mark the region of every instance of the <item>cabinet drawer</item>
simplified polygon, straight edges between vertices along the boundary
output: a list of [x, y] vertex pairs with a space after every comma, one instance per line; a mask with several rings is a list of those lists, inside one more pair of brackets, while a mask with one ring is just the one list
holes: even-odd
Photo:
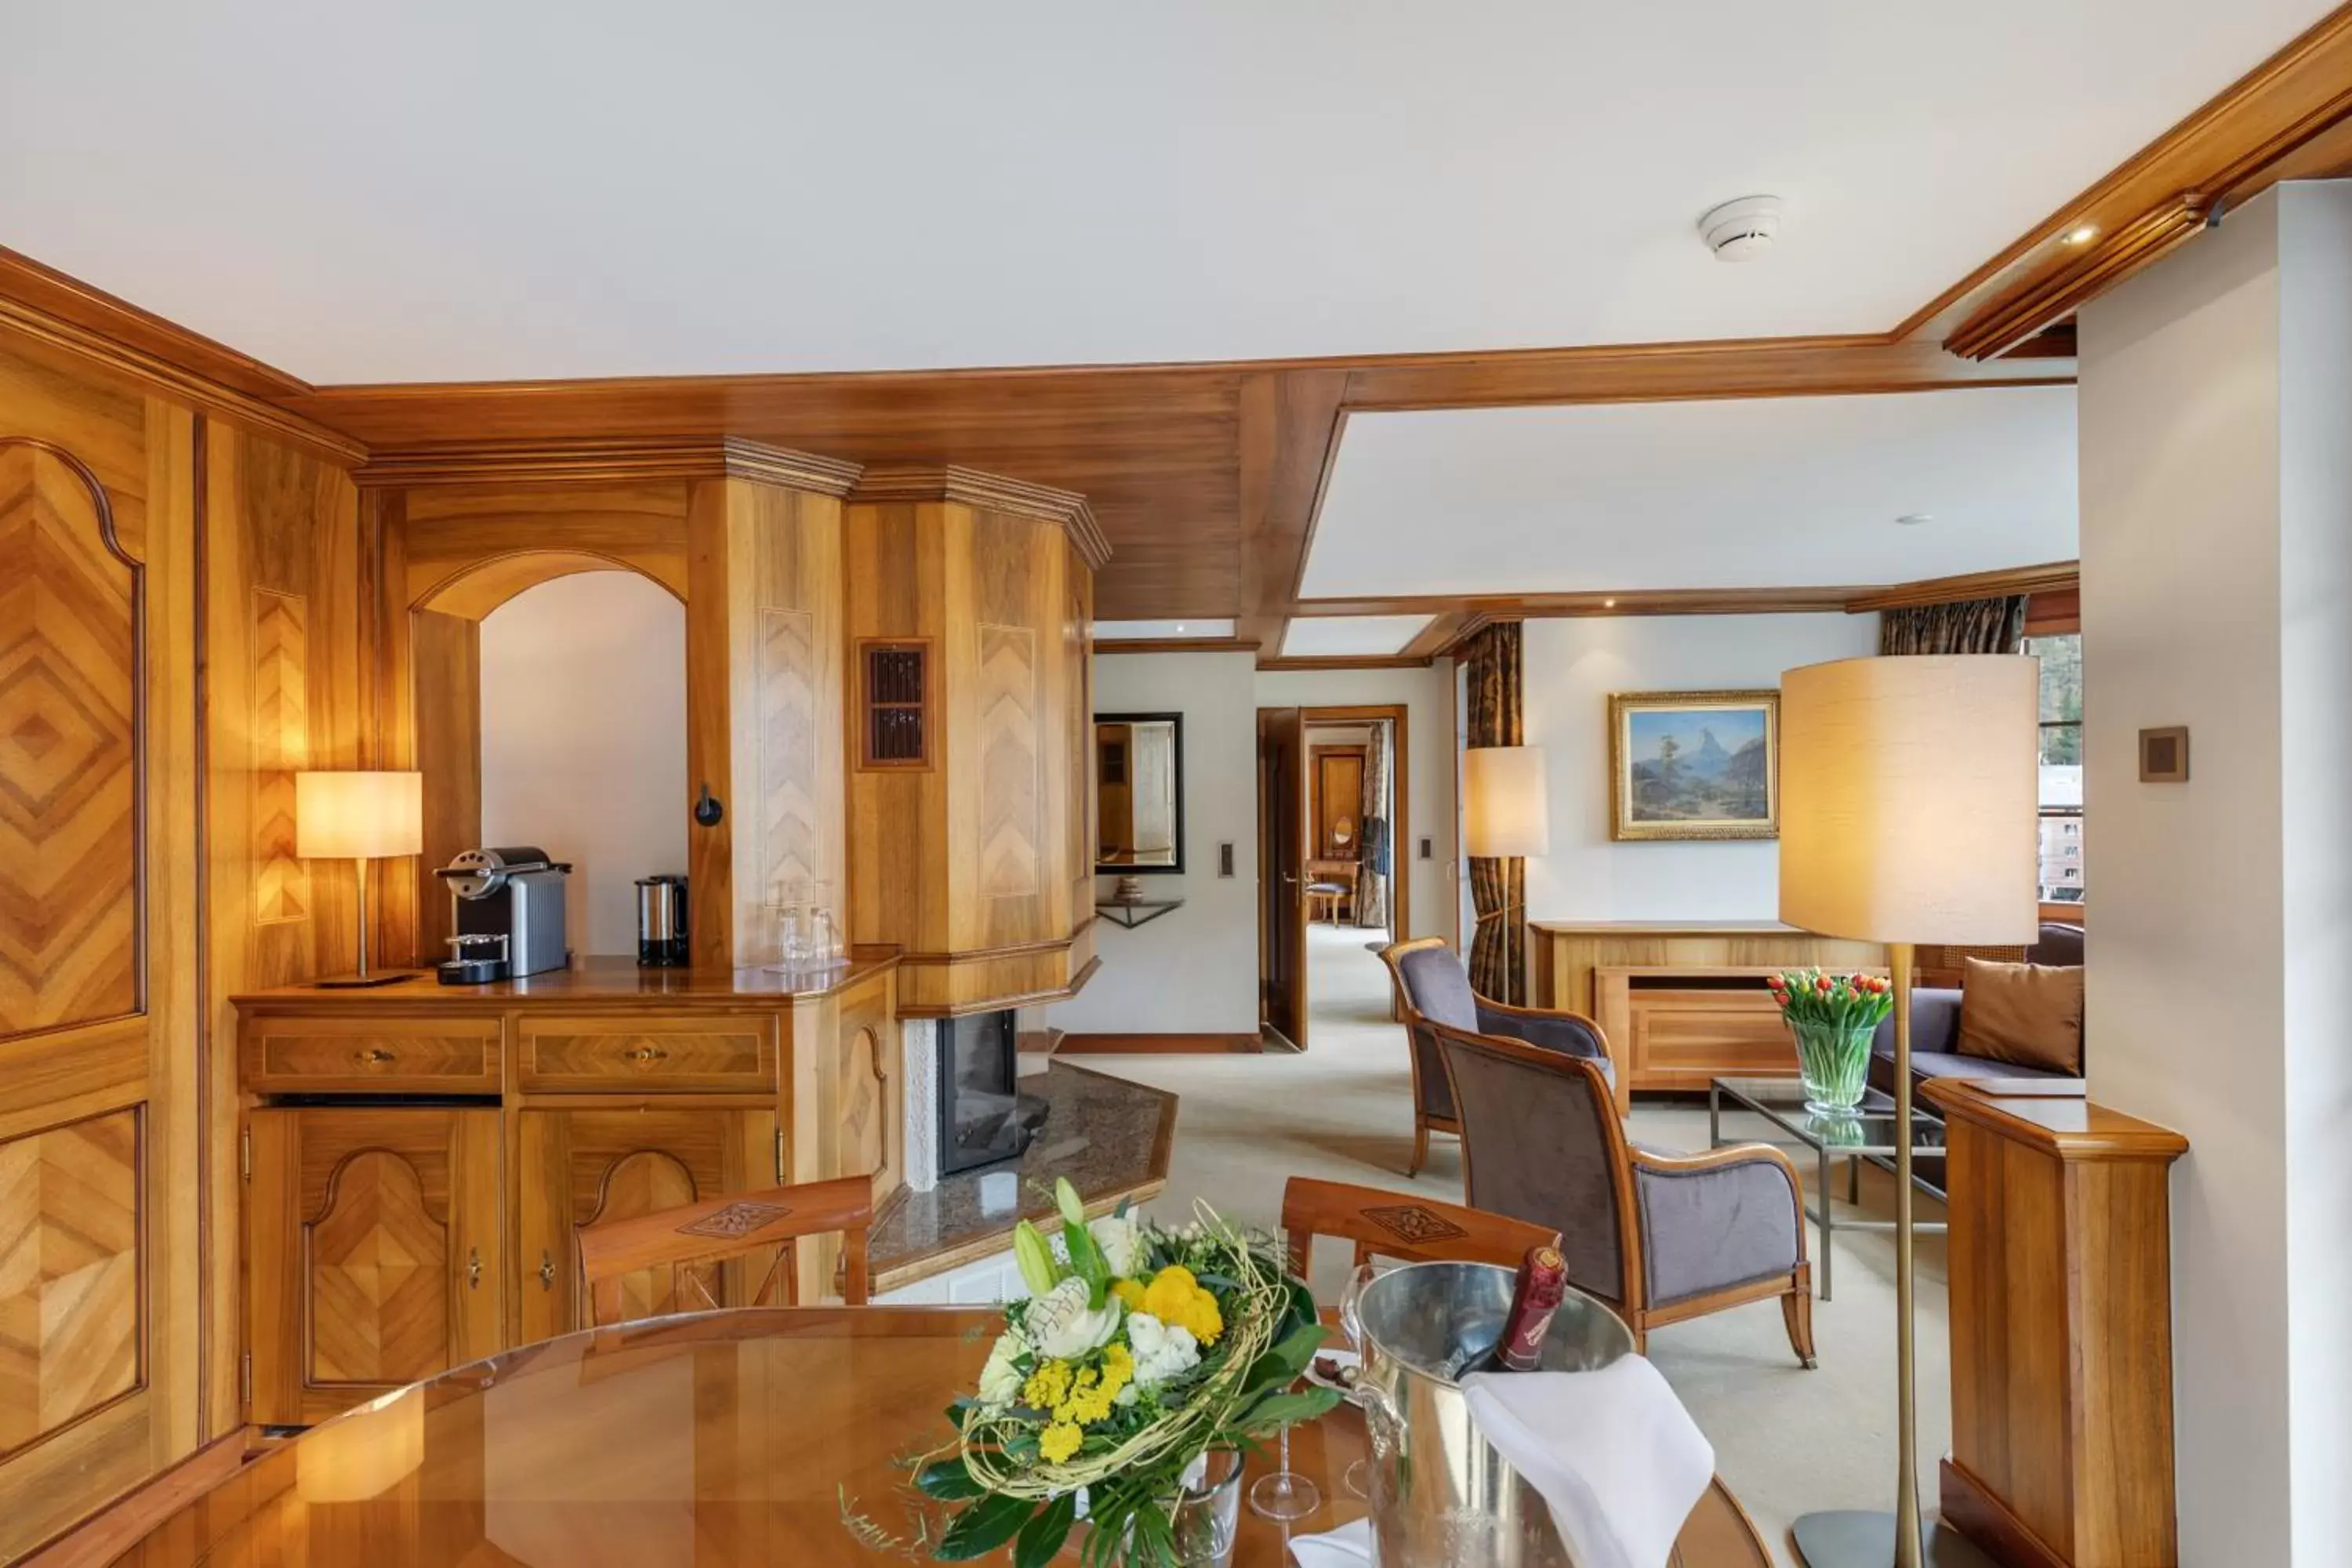
[[1793, 1076], [1797, 1069], [1793, 1043], [1770, 997], [1760, 991], [1656, 989], [1633, 992], [1630, 998], [1631, 1087], [1646, 1089], [1702, 1089], [1714, 1076]]
[[775, 1088], [777, 1026], [772, 1015], [745, 1014], [675, 1017], [552, 1016], [521, 1016], [516, 1021], [520, 1084], [525, 1090], [625, 1091], [765, 1091]]
[[406, 1090], [429, 1093], [499, 1092], [501, 1087], [500, 1024], [497, 1017], [303, 1016], [266, 1016], [246, 1022], [243, 1058], [247, 1088], [265, 1092]]

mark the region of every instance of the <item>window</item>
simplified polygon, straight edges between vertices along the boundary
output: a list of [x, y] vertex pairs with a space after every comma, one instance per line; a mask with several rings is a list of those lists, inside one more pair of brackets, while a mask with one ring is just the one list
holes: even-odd
[[2045, 902], [2084, 901], [2082, 749], [2082, 673], [2079, 633], [2027, 638], [2023, 650], [2041, 659], [2040, 708], [2040, 894]]

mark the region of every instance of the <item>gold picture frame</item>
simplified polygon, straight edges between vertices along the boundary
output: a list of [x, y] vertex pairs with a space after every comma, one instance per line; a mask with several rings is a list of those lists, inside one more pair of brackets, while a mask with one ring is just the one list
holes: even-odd
[[[1705, 841], [1772, 839], [1779, 836], [1779, 693], [1777, 689], [1612, 693], [1609, 699], [1609, 763], [1611, 774], [1611, 838], [1617, 841]], [[1760, 771], [1760, 799], [1754, 776]]]

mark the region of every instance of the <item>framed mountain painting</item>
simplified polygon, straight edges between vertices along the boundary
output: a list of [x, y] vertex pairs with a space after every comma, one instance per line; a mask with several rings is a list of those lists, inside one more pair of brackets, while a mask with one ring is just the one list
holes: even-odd
[[1610, 761], [1612, 778], [1612, 838], [1619, 840], [1693, 840], [1765, 839], [1778, 837], [1779, 693], [1775, 690], [1615, 693], [1610, 697]]

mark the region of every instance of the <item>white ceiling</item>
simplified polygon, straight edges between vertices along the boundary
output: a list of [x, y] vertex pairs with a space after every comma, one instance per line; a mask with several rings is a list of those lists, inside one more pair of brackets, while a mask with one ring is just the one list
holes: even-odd
[[1093, 634], [1097, 640], [1161, 640], [1180, 638], [1224, 639], [1235, 636], [1235, 622], [1230, 618], [1193, 618], [1183, 620], [1098, 620], [1093, 623]]
[[[8, 7], [0, 75], [0, 241], [316, 382], [1120, 362], [1486, 348], [1886, 330], [2318, 18], [2327, 0], [2029, 0], [1887, 5], [1879, 0], [1483, 0], [874, 1], [622, 0], [29, 0]], [[1702, 209], [1759, 190], [1789, 201], [1778, 250], [1748, 266], [1712, 262], [1692, 230]]]
[[1383, 656], [1399, 652], [1433, 618], [1428, 615], [1323, 617], [1294, 617], [1286, 623], [1280, 654], [1286, 658]]
[[[1349, 418], [1304, 573], [1303, 596], [1877, 584], [2073, 559], [2077, 554], [2074, 389], [2058, 386], [1849, 396], [1351, 415]], [[1921, 512], [1930, 522], [1898, 527], [1894, 519]]]

